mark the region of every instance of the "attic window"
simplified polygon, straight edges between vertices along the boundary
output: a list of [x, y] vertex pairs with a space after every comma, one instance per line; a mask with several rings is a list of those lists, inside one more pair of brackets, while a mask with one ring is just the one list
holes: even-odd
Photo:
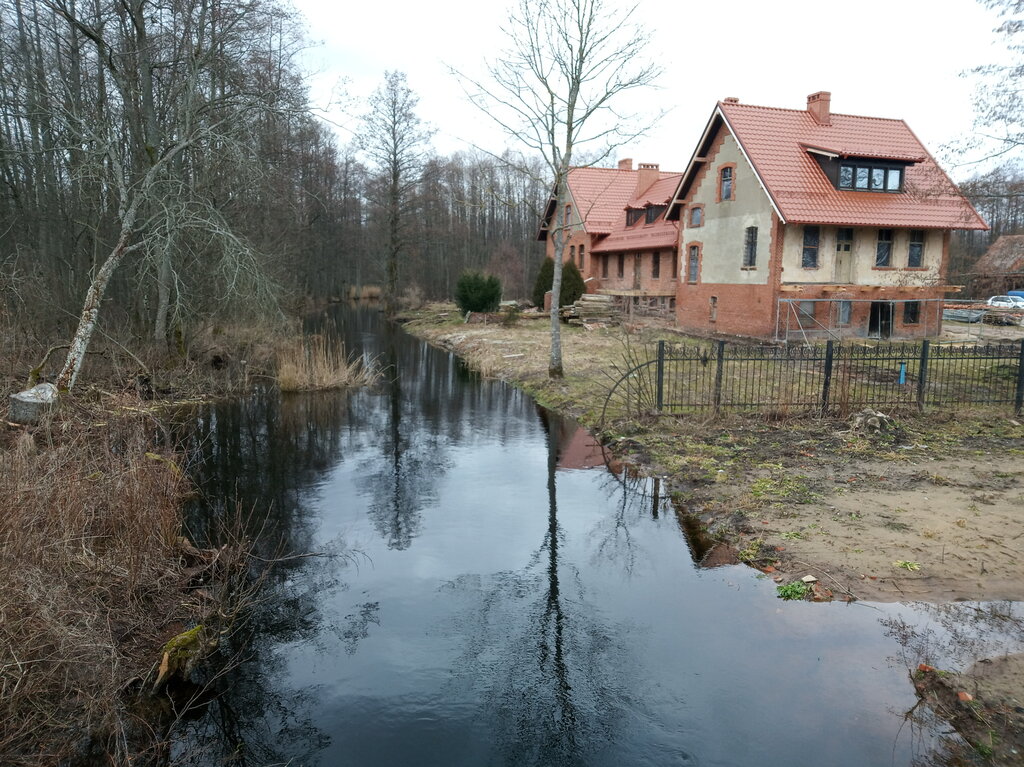
[[867, 160], [859, 161], [852, 160], [840, 162], [837, 187], [842, 190], [849, 190], [896, 193], [902, 191], [904, 167]]
[[650, 224], [654, 223], [665, 209], [667, 207], [663, 205], [648, 205], [645, 210], [645, 223]]
[[628, 209], [626, 219], [627, 226], [631, 226], [638, 222], [644, 213], [644, 209]]

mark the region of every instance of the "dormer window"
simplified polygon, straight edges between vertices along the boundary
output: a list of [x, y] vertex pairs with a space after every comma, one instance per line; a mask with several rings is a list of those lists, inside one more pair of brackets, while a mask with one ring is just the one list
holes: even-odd
[[637, 223], [644, 214], [644, 209], [629, 208], [631, 209], [627, 209], [626, 222], [627, 226], [631, 226]]
[[661, 214], [665, 210], [666, 206], [662, 205], [648, 205], [645, 210], [645, 221], [648, 225], [654, 223]]
[[858, 161], [849, 160], [840, 162], [837, 187], [842, 190], [882, 192], [897, 193], [903, 190], [903, 167], [868, 160]]

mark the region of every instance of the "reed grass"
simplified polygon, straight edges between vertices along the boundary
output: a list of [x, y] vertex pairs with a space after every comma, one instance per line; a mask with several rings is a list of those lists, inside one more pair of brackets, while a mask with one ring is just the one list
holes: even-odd
[[371, 365], [366, 365], [362, 359], [349, 360], [346, 356], [343, 344], [324, 335], [312, 335], [295, 339], [281, 346], [278, 353], [277, 370], [277, 379], [280, 390], [286, 392], [319, 391], [371, 385], [376, 377]]
[[189, 619], [180, 602], [184, 568], [181, 555], [179, 504], [188, 485], [170, 452], [154, 452], [151, 431], [137, 418], [78, 413], [78, 422], [56, 421], [47, 429], [0, 432], [0, 628], [0, 754], [5, 765], [48, 765], [83, 754], [83, 742], [93, 748], [98, 741], [106, 764], [125, 764], [131, 759], [125, 748], [140, 725], [126, 705], [126, 691], [134, 680], [146, 679], [160, 644]]

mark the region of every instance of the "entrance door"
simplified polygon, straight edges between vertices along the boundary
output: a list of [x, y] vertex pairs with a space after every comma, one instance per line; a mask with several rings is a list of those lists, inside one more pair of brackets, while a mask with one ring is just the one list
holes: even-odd
[[889, 302], [872, 302], [870, 307], [869, 328], [868, 336], [874, 338], [887, 339], [891, 337], [893, 322], [893, 305]]
[[834, 282], [838, 284], [852, 284], [852, 254], [848, 251], [839, 251], [836, 253], [835, 264]]

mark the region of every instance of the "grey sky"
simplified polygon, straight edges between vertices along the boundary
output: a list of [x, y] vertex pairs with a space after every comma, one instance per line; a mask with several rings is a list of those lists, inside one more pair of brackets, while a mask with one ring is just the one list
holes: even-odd
[[[998, 20], [973, 0], [863, 0], [840, 3], [827, 0], [734, 0], [719, 3], [640, 0], [637, 15], [653, 33], [649, 52], [665, 69], [659, 89], [635, 94], [625, 110], [655, 113], [659, 105], [672, 110], [649, 133], [614, 154], [641, 162], [659, 162], [664, 170], [682, 170], [717, 100], [732, 95], [747, 103], [803, 109], [807, 93], [831, 90], [833, 111], [904, 119], [955, 178], [969, 175], [971, 168], [956, 168], [941, 152], [942, 145], [970, 130], [972, 81], [960, 73], [1005, 55], [993, 30]], [[448, 67], [481, 76], [484, 62], [503, 47], [508, 2], [394, 0], [388, 4], [333, 2], [329, 0], [292, 0], [309, 21], [311, 39], [318, 44], [306, 56], [315, 73], [313, 96], [318, 105], [327, 105], [333, 92], [363, 101], [382, 80], [385, 69], [401, 69], [420, 98], [420, 115], [437, 129], [435, 147], [444, 154], [477, 145], [498, 153], [509, 140], [468, 103]], [[355, 121], [334, 105], [327, 110], [345, 142]]]

